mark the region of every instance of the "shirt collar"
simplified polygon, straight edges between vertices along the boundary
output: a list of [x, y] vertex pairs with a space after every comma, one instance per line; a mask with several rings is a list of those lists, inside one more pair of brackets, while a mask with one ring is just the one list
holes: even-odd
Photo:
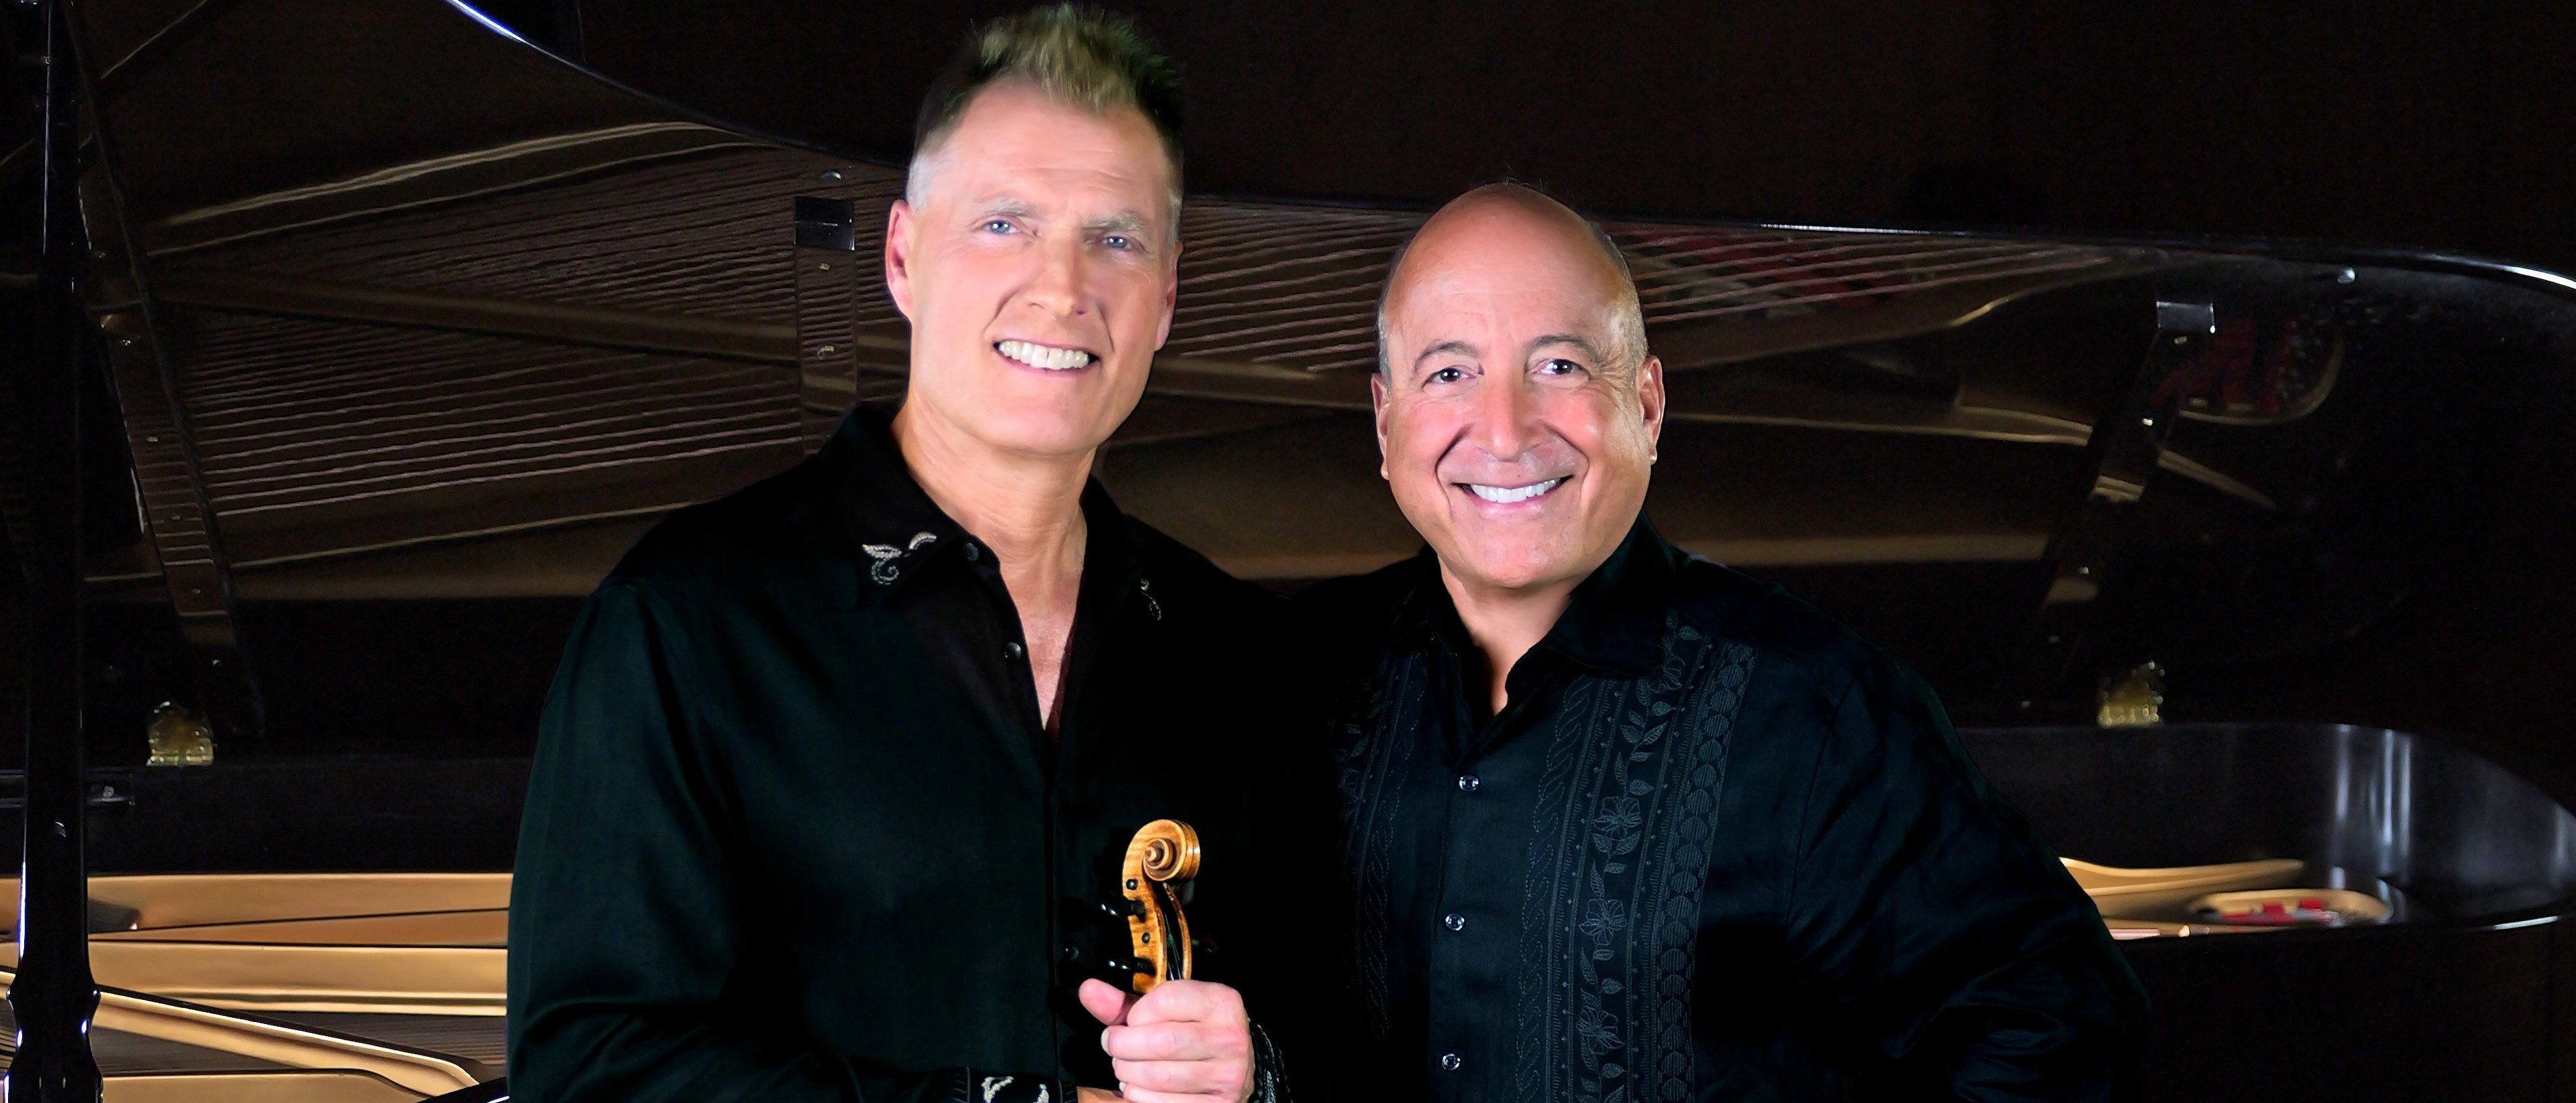
[[1660, 662], [1666, 620], [1674, 598], [1674, 586], [1684, 554], [1657, 534], [1641, 512], [1618, 549], [1575, 590], [1568, 607], [1539, 646], [1552, 648], [1575, 661], [1630, 677], [1644, 676]]
[[[860, 568], [863, 601], [881, 601], [940, 558], [957, 554], [971, 536], [927, 495], [910, 471], [891, 432], [893, 408], [858, 405], [847, 414], [819, 456], [826, 469], [838, 473], [831, 481], [833, 530]], [[1116, 504], [1096, 479], [1087, 480], [1080, 504], [1086, 522], [1085, 589], [1095, 580], [1134, 589], [1140, 574], [1134, 541]]]
[[[1614, 552], [1575, 588], [1565, 609], [1537, 647], [1617, 677], [1642, 677], [1660, 660], [1664, 626], [1683, 552], [1660, 537], [1641, 512]], [[1416, 558], [1419, 574], [1399, 620], [1400, 637], [1422, 642], [1438, 639], [1456, 651], [1471, 645], [1440, 576], [1436, 556], [1426, 547]]]

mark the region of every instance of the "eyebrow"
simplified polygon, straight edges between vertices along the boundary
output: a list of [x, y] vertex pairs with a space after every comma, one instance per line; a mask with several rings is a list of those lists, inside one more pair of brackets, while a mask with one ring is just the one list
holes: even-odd
[[[1569, 333], [1551, 333], [1534, 339], [1526, 346], [1531, 353], [1553, 345], [1570, 345], [1594, 361], [1606, 363], [1607, 357], [1595, 342], [1581, 334]], [[1478, 356], [1478, 349], [1462, 339], [1449, 339], [1428, 346], [1415, 358], [1414, 365], [1417, 370], [1423, 362], [1441, 354], [1455, 354], [1473, 357]]]
[[1131, 238], [1138, 253], [1145, 256], [1157, 255], [1162, 236], [1154, 232], [1154, 226], [1141, 214], [1132, 210], [1126, 210], [1084, 223], [1084, 232], [1087, 237], [1096, 237], [1109, 234], [1119, 234]]
[[1122, 211], [1118, 213], [1086, 222], [1083, 228], [1090, 233], [1122, 233], [1142, 237], [1152, 228], [1145, 217], [1135, 211]]
[[1571, 345], [1584, 355], [1599, 363], [1606, 363], [1608, 358], [1598, 345], [1588, 338], [1579, 334], [1569, 333], [1555, 333], [1542, 336], [1531, 341], [1528, 346], [1530, 353], [1554, 345]]
[[1445, 353], [1462, 355], [1473, 358], [1478, 355], [1476, 348], [1468, 342], [1458, 339], [1451, 339], [1439, 342], [1425, 348], [1414, 360], [1413, 367], [1418, 370], [1424, 361]]
[[978, 218], [1000, 215], [1019, 217], [1034, 217], [1037, 213], [1035, 206], [1027, 201], [1011, 196], [1000, 196], [987, 201], [978, 208]]
[[[1082, 229], [1086, 235], [1123, 234], [1136, 238], [1141, 248], [1151, 250], [1151, 223], [1141, 214], [1131, 209], [1085, 222]], [[979, 220], [1000, 216], [1035, 219], [1041, 214], [1034, 204], [1014, 196], [1002, 195], [988, 200], [981, 204], [975, 217]]]

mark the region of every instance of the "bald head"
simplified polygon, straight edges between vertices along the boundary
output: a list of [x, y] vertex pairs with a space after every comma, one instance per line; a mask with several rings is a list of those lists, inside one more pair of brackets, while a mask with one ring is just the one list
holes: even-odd
[[1475, 188], [1444, 205], [1397, 251], [1382, 292], [1377, 319], [1382, 373], [1392, 365], [1395, 353], [1388, 345], [1390, 311], [1412, 283], [1456, 265], [1482, 263], [1497, 251], [1540, 252], [1577, 263], [1611, 315], [1606, 319], [1616, 346], [1603, 351], [1615, 365], [1631, 371], [1647, 354], [1641, 307], [1629, 265], [1616, 243], [1600, 227], [1547, 195], [1520, 184], [1500, 183]]
[[1573, 211], [1525, 187], [1481, 187], [1449, 204], [1425, 223], [1393, 267], [1380, 311], [1381, 370], [1371, 387], [1383, 467], [1399, 508], [1437, 553], [1454, 598], [1469, 591], [1506, 602], [1560, 599], [1615, 549], [1637, 520], [1646, 494], [1664, 407], [1661, 365], [1646, 349], [1637, 294], [1615, 246]]

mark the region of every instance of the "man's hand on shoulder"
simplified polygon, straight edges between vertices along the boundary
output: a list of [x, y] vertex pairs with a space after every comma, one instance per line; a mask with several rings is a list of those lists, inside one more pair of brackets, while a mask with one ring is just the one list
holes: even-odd
[[1124, 1098], [1132, 1103], [1246, 1103], [1253, 1089], [1253, 1052], [1249, 1020], [1239, 993], [1226, 985], [1186, 980], [1165, 982], [1140, 999], [1103, 982], [1091, 979], [1081, 986], [1080, 997], [1086, 1009], [1106, 1025], [1101, 1042], [1121, 1083], [1121, 1095], [1094, 1095], [1086, 1088], [1082, 1097], [1088, 1103]]

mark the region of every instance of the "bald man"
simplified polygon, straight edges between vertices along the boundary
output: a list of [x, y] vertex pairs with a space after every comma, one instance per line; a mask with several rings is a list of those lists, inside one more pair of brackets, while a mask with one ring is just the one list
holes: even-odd
[[1667, 544], [1641, 515], [1666, 405], [1661, 366], [1647, 349], [1636, 291], [1614, 243], [1574, 213], [1532, 190], [1503, 185], [1470, 192], [1429, 219], [1396, 262], [1380, 312], [1381, 368], [1372, 388], [1384, 478], [1429, 548], [1410, 562], [1309, 592], [1309, 609], [1370, 643], [1338, 732], [1366, 1024], [1402, 1097], [1450, 1100], [2094, 1099], [2120, 1096], [2144, 1020], [2144, 999], [2090, 903], [2023, 821], [1981, 781], [1927, 688], [1891, 657], [1781, 591]]

